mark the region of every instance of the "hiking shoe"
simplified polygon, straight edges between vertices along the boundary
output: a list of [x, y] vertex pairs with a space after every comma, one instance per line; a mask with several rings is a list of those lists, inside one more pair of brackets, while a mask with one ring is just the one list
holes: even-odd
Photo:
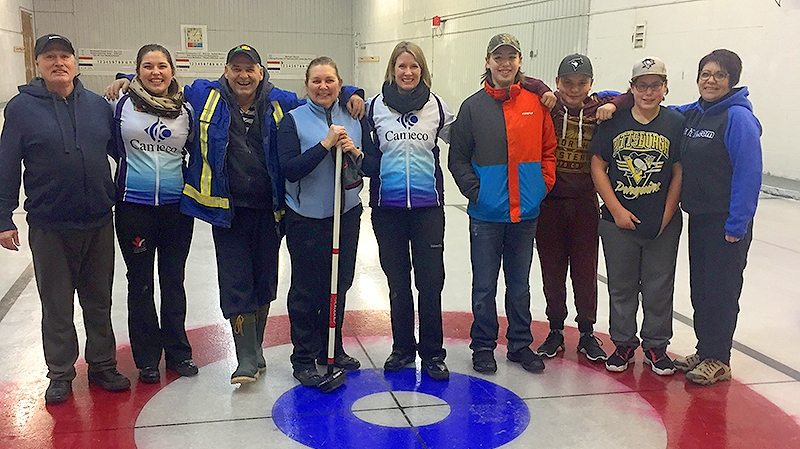
[[626, 346], [620, 346], [618, 345], [612, 355], [608, 357], [605, 363], [607, 371], [622, 372], [628, 368], [629, 363], [633, 363], [635, 348]]
[[158, 368], [149, 366], [139, 370], [139, 376], [140, 380], [144, 383], [151, 384], [155, 384], [160, 382], [160, 373]]
[[[360, 361], [357, 359], [345, 353], [340, 354], [335, 356], [333, 364], [334, 367], [342, 369], [346, 371], [351, 371], [358, 370], [361, 366]], [[317, 358], [316, 363], [319, 365], [327, 365], [327, 357], [321, 356]]]
[[390, 355], [386, 360], [384, 364], [384, 370], [390, 372], [395, 372], [401, 370], [407, 366], [415, 363], [416, 355], [413, 353], [409, 354], [405, 354], [399, 351], [393, 351]]
[[731, 379], [731, 370], [730, 366], [718, 360], [712, 359], [706, 359], [701, 362], [692, 370], [686, 373], [686, 378], [694, 383], [702, 385], [711, 385], [720, 381], [726, 381]]
[[71, 394], [71, 381], [52, 379], [45, 393], [45, 399], [46, 405], [57, 405], [66, 402]]
[[595, 362], [596, 361], [605, 361], [608, 357], [604, 350], [600, 347], [603, 345], [602, 341], [591, 332], [589, 332], [581, 335], [577, 348], [579, 352], [583, 353], [589, 361]]
[[699, 365], [702, 361], [700, 357], [697, 353], [693, 353], [684, 357], [680, 357], [676, 358], [673, 362], [676, 368], [677, 369], [684, 372], [688, 372], [694, 369]]
[[179, 363], [175, 364], [167, 363], [166, 368], [174, 371], [181, 376], [185, 377], [189, 377], [197, 375], [199, 371], [194, 361], [190, 358], [184, 360]]
[[644, 351], [645, 353], [645, 363], [650, 364], [652, 371], [661, 376], [668, 376], [673, 374], [676, 370], [675, 366], [673, 362], [666, 353], [666, 347], [662, 347], [660, 348], [652, 348]]
[[121, 391], [128, 390], [131, 385], [130, 380], [118, 372], [116, 368], [111, 368], [98, 372], [88, 372], [88, 380], [90, 384], [94, 384], [108, 391]]
[[545, 369], [545, 365], [541, 357], [534, 353], [528, 346], [518, 351], [507, 353], [507, 359], [513, 362], [520, 363], [525, 370], [534, 373], [542, 371]]
[[307, 368], [300, 370], [293, 370], [293, 376], [303, 385], [309, 387], [318, 387], [321, 382], [323, 381], [323, 377], [319, 374], [316, 368]]
[[559, 329], [552, 329], [549, 333], [544, 342], [537, 348], [536, 353], [539, 356], [551, 358], [557, 355], [558, 351], [563, 351], [565, 347], [564, 342], [563, 331]]
[[472, 353], [473, 369], [479, 373], [488, 374], [495, 373], [497, 370], [497, 365], [492, 350], [485, 350], [481, 351], [477, 351]]
[[444, 361], [444, 355], [432, 357], [429, 359], [423, 359], [422, 364], [423, 367], [430, 377], [437, 381], [441, 381], [449, 379], [449, 371]]

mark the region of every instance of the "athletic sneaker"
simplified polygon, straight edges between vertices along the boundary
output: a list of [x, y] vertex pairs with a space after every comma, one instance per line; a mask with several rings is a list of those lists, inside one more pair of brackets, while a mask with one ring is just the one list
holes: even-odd
[[618, 345], [610, 357], [609, 356], [605, 363], [607, 371], [618, 372], [624, 372], [628, 367], [629, 363], [633, 363], [635, 348], [631, 347]]
[[563, 331], [560, 329], [551, 329], [544, 342], [537, 348], [536, 353], [539, 356], [551, 358], [557, 355], [558, 352], [564, 350], [564, 342]]
[[731, 370], [730, 366], [718, 360], [712, 359], [706, 359], [701, 362], [692, 370], [685, 375], [687, 379], [697, 384], [704, 385], [711, 385], [720, 381], [726, 381], [731, 379]]
[[673, 362], [676, 368], [681, 371], [685, 372], [689, 372], [699, 365], [702, 360], [697, 353], [693, 353], [684, 357], [680, 357], [676, 358]]
[[579, 352], [585, 354], [586, 358], [592, 362], [599, 361], [605, 361], [608, 357], [604, 350], [601, 347], [603, 342], [591, 332], [581, 334], [577, 348]]
[[673, 374], [676, 370], [675, 366], [673, 362], [666, 353], [666, 347], [662, 347], [660, 348], [652, 348], [644, 351], [645, 353], [645, 363], [650, 364], [652, 371], [661, 376], [668, 376]]

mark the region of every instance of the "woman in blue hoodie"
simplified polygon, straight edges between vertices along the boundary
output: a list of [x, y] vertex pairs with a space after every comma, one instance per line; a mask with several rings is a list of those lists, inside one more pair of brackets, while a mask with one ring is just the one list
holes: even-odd
[[739, 307], [738, 303], [743, 283], [743, 274], [752, 237], [752, 227], [762, 180], [761, 125], [753, 113], [747, 87], [737, 87], [743, 64], [736, 53], [723, 49], [718, 49], [703, 57], [698, 66], [697, 83], [700, 95], [699, 101], [676, 108], [686, 116], [681, 159], [683, 163], [683, 189], [681, 193], [681, 206], [689, 215], [689, 246], [691, 299], [694, 310], [694, 326], [697, 339], [696, 353], [675, 360], [675, 367], [687, 372], [686, 378], [695, 383], [706, 385], [731, 379], [730, 356]]

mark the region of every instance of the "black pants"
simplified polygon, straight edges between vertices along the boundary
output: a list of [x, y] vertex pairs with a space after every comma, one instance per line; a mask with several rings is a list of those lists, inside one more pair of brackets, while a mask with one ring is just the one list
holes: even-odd
[[[128, 326], [133, 357], [138, 368], [158, 367], [163, 349], [167, 363], [178, 363], [192, 357], [192, 351], [186, 335], [185, 322], [187, 303], [184, 286], [185, 268], [193, 232], [193, 218], [180, 213], [179, 204], [152, 206], [119, 201], [116, 206], [116, 232], [120, 248], [127, 268], [128, 292]], [[158, 253], [158, 273], [160, 292], [160, 325], [154, 298], [154, 268], [156, 253]]]
[[116, 347], [111, 320], [111, 294], [114, 266], [113, 224], [110, 220], [108, 224], [96, 229], [84, 230], [46, 230], [33, 227], [28, 231], [38, 291], [42, 304], [42, 336], [45, 360], [48, 367], [48, 378], [58, 380], [73, 380], [76, 375], [74, 364], [79, 354], [77, 334], [74, 324], [74, 296], [77, 289], [86, 335], [85, 357], [90, 372], [98, 372], [116, 367]]
[[[393, 341], [393, 350], [412, 355], [417, 349], [423, 360], [441, 355], [443, 341], [441, 299], [444, 282], [443, 242], [444, 238], [444, 212], [442, 207], [410, 209], [377, 207], [372, 209], [372, 224], [378, 244], [381, 266], [387, 278], [389, 287]], [[411, 276], [412, 262], [414, 271], [414, 283], [418, 291], [419, 345], [416, 344], [414, 333], [414, 300], [411, 288]]]
[[752, 221], [749, 225], [747, 233], [740, 241], [733, 243], [725, 241], [725, 222], [728, 214], [694, 214], [689, 216], [689, 244], [691, 300], [694, 310], [694, 326], [697, 339], [697, 353], [702, 359], [711, 358], [729, 364], [732, 345], [739, 309], [739, 300], [743, 284], [743, 272], [746, 265], [747, 255], [752, 239]]
[[[327, 351], [331, 275], [333, 218], [315, 219], [303, 217], [288, 208], [286, 218], [286, 231], [287, 245], [291, 259], [291, 284], [288, 295], [288, 310], [291, 326], [291, 337], [294, 348], [291, 360], [294, 369], [299, 370], [314, 367], [314, 359]], [[346, 293], [353, 281], [362, 207], [360, 204], [342, 215], [341, 219], [336, 317], [336, 338], [335, 345], [337, 354], [343, 352], [341, 330], [344, 314]]]
[[273, 211], [269, 209], [256, 209], [236, 206], [233, 220], [230, 228], [214, 226], [212, 230], [216, 254], [220, 295], [220, 304], [223, 315], [226, 319], [242, 314], [255, 314], [260, 307], [267, 305], [276, 298], [278, 274], [278, 253], [280, 246], [280, 238], [276, 230]]

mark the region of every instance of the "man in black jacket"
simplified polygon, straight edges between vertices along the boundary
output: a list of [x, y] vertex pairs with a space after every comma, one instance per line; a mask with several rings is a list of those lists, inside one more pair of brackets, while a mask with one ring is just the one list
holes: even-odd
[[0, 246], [16, 251], [21, 242], [11, 214], [18, 205], [22, 161], [25, 166], [26, 209], [31, 249], [39, 294], [42, 302], [42, 337], [50, 384], [45, 394], [46, 404], [64, 403], [71, 395], [71, 383], [76, 375], [74, 364], [78, 356], [78, 340], [73, 320], [75, 290], [82, 308], [86, 337], [85, 358], [89, 366], [88, 381], [110, 391], [128, 390], [131, 382], [116, 370], [116, 346], [110, 315], [114, 257], [112, 210], [115, 194], [107, 153], [113, 146], [111, 109], [101, 97], [85, 89], [76, 76], [76, 62], [72, 43], [63, 36], [51, 34], [38, 38], [35, 47], [36, 64], [41, 75], [19, 89], [20, 93], [9, 101], [5, 109], [5, 122], [0, 141]]

